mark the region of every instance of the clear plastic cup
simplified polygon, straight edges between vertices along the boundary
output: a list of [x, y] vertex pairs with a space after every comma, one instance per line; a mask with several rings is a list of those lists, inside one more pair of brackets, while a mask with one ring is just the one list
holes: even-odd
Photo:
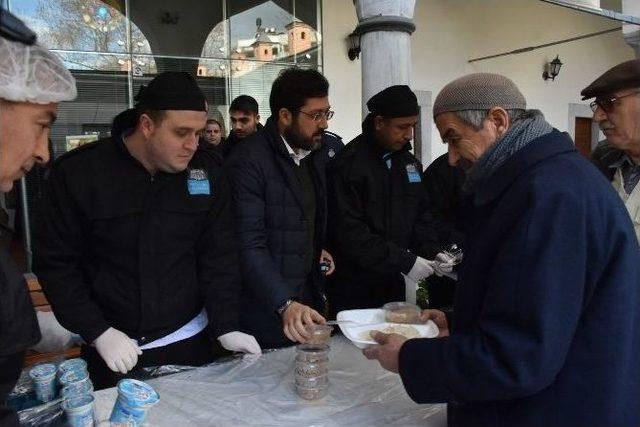
[[420, 323], [420, 317], [421, 311], [420, 307], [414, 304], [405, 302], [392, 302], [384, 305], [383, 308], [385, 315], [385, 321], [391, 323], [412, 324], [416, 324]]
[[62, 407], [67, 417], [67, 422], [70, 427], [90, 427], [94, 426], [93, 411], [94, 396], [88, 394], [76, 396], [63, 400]]
[[320, 387], [313, 387], [295, 386], [296, 393], [302, 398], [306, 400], [315, 400], [320, 399], [326, 396], [328, 392], [328, 384]]
[[309, 388], [322, 388], [328, 386], [328, 376], [329, 375], [325, 374], [320, 376], [314, 377], [301, 377], [295, 376], [295, 382], [296, 386], [300, 387]]
[[56, 366], [52, 364], [43, 364], [33, 367], [29, 372], [30, 377], [33, 381], [36, 398], [42, 402], [48, 402], [56, 398], [57, 393], [56, 376]]
[[124, 379], [119, 381], [117, 387], [118, 391], [118, 395], [109, 420], [112, 424], [132, 426], [139, 426], [143, 423], [149, 409], [159, 401], [159, 395], [151, 386], [141, 381], [130, 379]]
[[320, 362], [316, 363], [306, 362], [296, 362], [294, 371], [297, 378], [298, 377], [304, 378], [315, 377], [328, 374], [328, 362]]
[[305, 344], [301, 344], [296, 347], [296, 362], [304, 362], [313, 363], [328, 362], [329, 346], [317, 346]]
[[306, 326], [306, 330], [311, 336], [309, 340], [305, 344], [309, 345], [320, 346], [324, 346], [329, 344], [331, 337], [331, 332], [333, 331], [333, 327], [329, 325], [317, 324], [311, 324]]

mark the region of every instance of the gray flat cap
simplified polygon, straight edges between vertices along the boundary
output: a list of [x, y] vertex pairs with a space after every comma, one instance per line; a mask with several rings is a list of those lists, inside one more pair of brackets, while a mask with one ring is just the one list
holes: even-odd
[[446, 85], [437, 96], [433, 106], [433, 117], [443, 113], [470, 110], [488, 110], [494, 107], [500, 107], [506, 109], [526, 109], [526, 100], [513, 81], [501, 75], [489, 73], [474, 73], [457, 79]]
[[610, 95], [619, 90], [625, 89], [636, 88], [640, 88], [640, 59], [634, 59], [617, 65], [607, 71], [599, 77], [581, 92], [582, 100], [606, 95]]

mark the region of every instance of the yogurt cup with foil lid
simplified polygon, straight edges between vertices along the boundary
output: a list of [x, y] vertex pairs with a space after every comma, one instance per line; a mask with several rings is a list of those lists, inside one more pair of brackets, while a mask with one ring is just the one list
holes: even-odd
[[72, 383], [64, 386], [62, 389], [60, 394], [62, 398], [67, 399], [71, 397], [78, 396], [86, 394], [93, 394], [94, 388], [92, 382], [89, 380], [76, 383]]
[[110, 417], [110, 422], [117, 425], [140, 426], [144, 421], [148, 410], [159, 401], [159, 395], [151, 386], [141, 381], [130, 379], [123, 379], [118, 382], [118, 395]]
[[74, 359], [69, 359], [62, 362], [58, 367], [58, 375], [61, 376], [65, 372], [72, 370], [82, 371], [87, 372], [87, 365], [86, 361], [80, 358], [72, 358]]
[[93, 410], [94, 396], [87, 394], [86, 395], [74, 396], [63, 401], [62, 407], [67, 417], [67, 422], [70, 427], [94, 427]]
[[55, 379], [57, 370], [55, 365], [51, 364], [42, 364], [33, 368], [29, 371], [29, 375], [33, 382], [36, 396], [37, 399], [43, 402], [48, 402], [52, 400], [56, 397], [57, 391], [56, 383]]
[[69, 370], [65, 372], [60, 376], [59, 381], [63, 387], [67, 385], [89, 381], [89, 376], [87, 372], [73, 369], [74, 370]]

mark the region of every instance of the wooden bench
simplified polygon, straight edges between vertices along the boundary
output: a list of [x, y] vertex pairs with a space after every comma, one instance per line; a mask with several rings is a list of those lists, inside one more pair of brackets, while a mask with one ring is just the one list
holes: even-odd
[[[42, 353], [31, 350], [27, 352], [25, 363], [25, 367], [62, 358], [66, 359], [78, 357], [80, 356], [80, 348], [78, 345], [64, 351], [56, 352]], [[27, 273], [25, 277], [33, 305], [37, 311], [51, 311], [51, 308], [45, 296], [35, 275]]]

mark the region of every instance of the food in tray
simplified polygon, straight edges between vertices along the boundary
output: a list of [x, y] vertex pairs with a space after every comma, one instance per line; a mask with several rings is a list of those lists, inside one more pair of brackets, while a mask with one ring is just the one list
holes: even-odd
[[420, 323], [420, 319], [421, 309], [417, 305], [404, 302], [392, 302], [384, 305], [383, 308], [385, 316], [385, 321], [390, 323], [413, 324]]
[[368, 330], [361, 332], [359, 338], [363, 340], [369, 341], [373, 339], [372, 334], [374, 332], [381, 332], [387, 334], [398, 334], [403, 336], [409, 339], [416, 338], [420, 338], [420, 333], [415, 327], [406, 325], [391, 325], [384, 328], [377, 330]]

